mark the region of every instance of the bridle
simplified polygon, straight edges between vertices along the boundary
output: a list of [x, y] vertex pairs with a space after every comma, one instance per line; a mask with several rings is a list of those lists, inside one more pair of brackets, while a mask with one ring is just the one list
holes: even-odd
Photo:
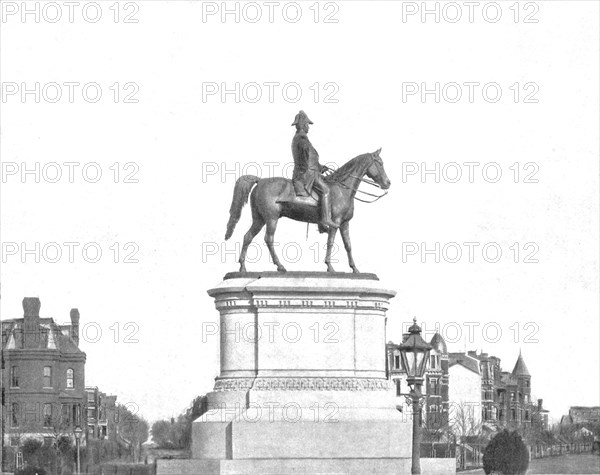
[[[354, 199], [361, 202], [369, 204], [373, 203], [377, 201], [388, 194], [388, 189], [384, 190], [377, 182], [369, 178], [360, 177], [355, 175], [349, 174], [350, 177], [357, 179], [362, 182], [368, 185], [373, 186], [382, 190], [383, 192], [382, 194], [378, 195], [361, 190], [357, 188], [356, 192], [374, 198], [370, 200], [368, 199], [363, 199], [355, 195]], [[348, 189], [350, 187], [338, 180], [333, 180], [338, 184]], [[368, 164], [367, 170], [375, 160], [372, 154], [371, 157], [371, 163]], [[325, 166], [328, 171], [335, 171], [330, 168]]]

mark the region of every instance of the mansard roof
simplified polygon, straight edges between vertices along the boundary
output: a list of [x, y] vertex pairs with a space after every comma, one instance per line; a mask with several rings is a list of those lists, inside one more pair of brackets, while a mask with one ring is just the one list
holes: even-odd
[[[40, 333], [39, 344], [36, 349], [58, 350], [62, 354], [84, 354], [83, 352], [72, 339], [68, 330], [57, 325], [52, 318], [39, 318], [38, 328]], [[2, 323], [2, 337], [1, 342], [3, 350], [18, 350], [23, 349], [22, 343], [24, 330], [24, 317], [18, 319], [4, 320]]]

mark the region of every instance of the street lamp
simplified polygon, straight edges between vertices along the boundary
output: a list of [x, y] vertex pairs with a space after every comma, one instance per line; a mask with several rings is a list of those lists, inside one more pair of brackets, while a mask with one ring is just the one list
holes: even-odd
[[409, 335], [405, 341], [399, 346], [403, 367], [407, 375], [407, 382], [410, 388], [410, 392], [407, 397], [407, 401], [412, 402], [413, 420], [412, 463], [411, 474], [420, 474], [420, 411], [421, 387], [423, 383], [425, 370], [427, 366], [430, 351], [433, 347], [421, 338], [421, 329], [416, 322], [416, 318], [413, 318], [413, 324], [409, 329]]
[[76, 441], [77, 459], [77, 474], [79, 475], [81, 472], [80, 451], [80, 442], [82, 435], [83, 431], [80, 426], [76, 426], [74, 429], [74, 433]]

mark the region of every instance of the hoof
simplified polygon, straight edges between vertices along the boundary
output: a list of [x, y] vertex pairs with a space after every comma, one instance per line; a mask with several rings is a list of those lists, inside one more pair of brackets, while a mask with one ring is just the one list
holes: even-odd
[[247, 272], [245, 265], [241, 265], [239, 271], [240, 273], [244, 273]]
[[333, 267], [329, 266], [328, 265], [327, 272], [336, 272]]
[[278, 266], [277, 271], [280, 272], [287, 272], [287, 270], [282, 266]]
[[352, 267], [352, 269], [353, 273], [357, 274], [361, 272], [355, 267]]

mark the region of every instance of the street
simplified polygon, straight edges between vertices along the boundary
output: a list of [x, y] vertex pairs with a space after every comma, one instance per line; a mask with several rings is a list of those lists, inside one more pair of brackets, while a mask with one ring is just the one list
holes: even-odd
[[[549, 457], [541, 459], [535, 459], [531, 461], [527, 475], [540, 474], [600, 474], [600, 457], [596, 455], [586, 454], [573, 454], [555, 457]], [[469, 474], [478, 475], [484, 474], [483, 468], [478, 470], [465, 472]]]

